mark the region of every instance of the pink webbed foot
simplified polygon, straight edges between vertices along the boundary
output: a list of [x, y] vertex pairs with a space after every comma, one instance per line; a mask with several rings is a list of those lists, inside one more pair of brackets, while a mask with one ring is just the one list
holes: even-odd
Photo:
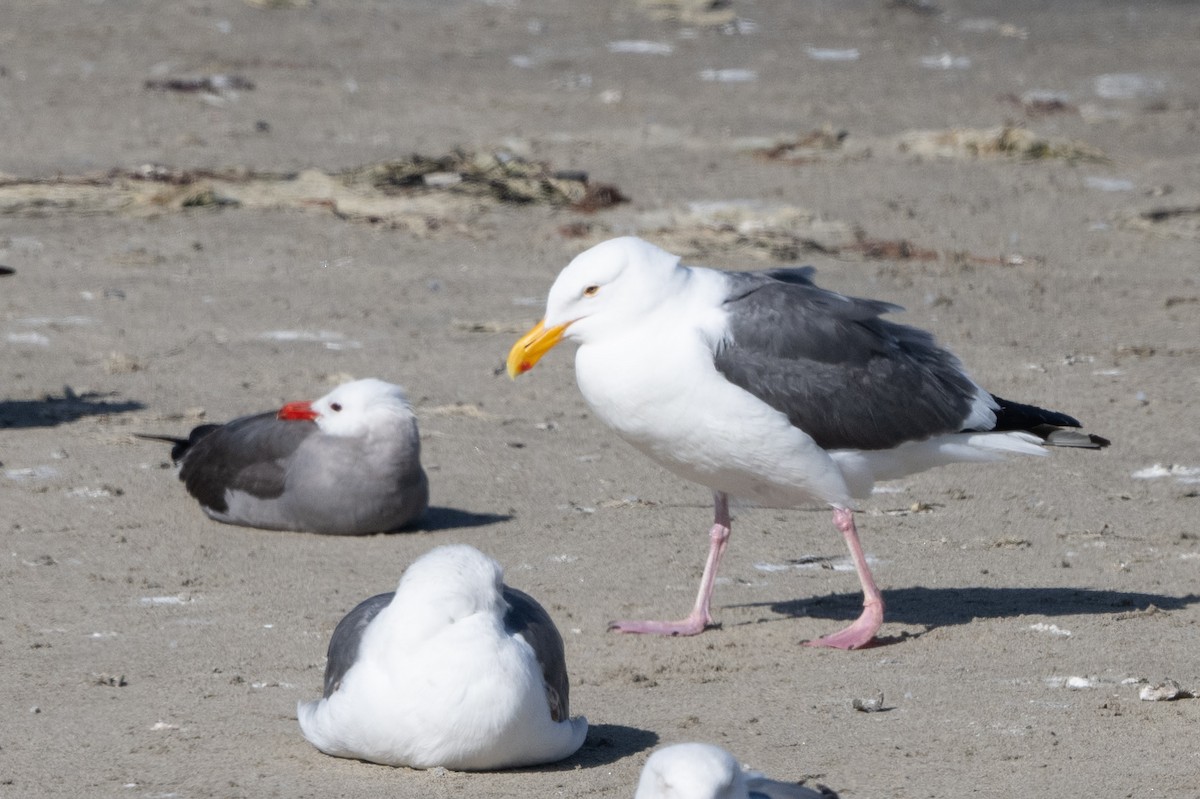
[[676, 621], [641, 621], [623, 620], [610, 622], [608, 629], [625, 633], [682, 636], [697, 635], [714, 624], [710, 612], [710, 602], [720, 561], [729, 541], [731, 520], [728, 508], [728, 500], [725, 494], [718, 492], [714, 494], [714, 523], [710, 531], [710, 547], [699, 589], [693, 609], [686, 618]]
[[863, 611], [859, 618], [849, 626], [838, 632], [812, 640], [804, 642], [806, 646], [825, 647], [847, 650], [859, 649], [869, 645], [875, 640], [875, 636], [883, 623], [883, 603], [869, 603], [864, 606]]
[[675, 621], [656, 621], [618, 620], [609, 623], [608, 630], [625, 633], [665, 635], [672, 636], [686, 636], [697, 635], [713, 624], [713, 620], [706, 615], [702, 616], [691, 614], [687, 618]]
[[846, 508], [835, 508], [833, 514], [835, 525], [843, 535], [847, 544], [861, 584], [864, 596], [863, 610], [860, 616], [848, 627], [838, 632], [805, 643], [810, 646], [820, 646], [847, 650], [861, 648], [871, 643], [882, 625], [884, 612], [884, 601], [870, 571], [855, 525], [852, 511]]

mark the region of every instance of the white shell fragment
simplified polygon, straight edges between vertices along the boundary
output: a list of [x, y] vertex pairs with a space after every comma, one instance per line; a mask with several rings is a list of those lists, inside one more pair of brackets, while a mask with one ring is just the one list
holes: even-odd
[[1143, 686], [1139, 692], [1139, 698], [1143, 701], [1172, 701], [1180, 699], [1195, 698], [1195, 693], [1181, 687], [1178, 683], [1171, 679], [1167, 679], [1162, 682], [1152, 685]]

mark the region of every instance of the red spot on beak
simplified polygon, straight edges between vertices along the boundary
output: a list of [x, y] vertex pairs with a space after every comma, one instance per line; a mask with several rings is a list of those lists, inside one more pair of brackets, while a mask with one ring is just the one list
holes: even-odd
[[313, 409], [311, 401], [297, 401], [287, 403], [280, 409], [277, 415], [277, 419], [290, 421], [303, 420], [314, 421], [319, 414]]

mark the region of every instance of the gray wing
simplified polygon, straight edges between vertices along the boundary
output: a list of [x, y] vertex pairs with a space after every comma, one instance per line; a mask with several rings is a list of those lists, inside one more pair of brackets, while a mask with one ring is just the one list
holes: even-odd
[[283, 493], [286, 474], [286, 462], [304, 440], [318, 430], [314, 423], [306, 421], [278, 420], [274, 411], [240, 418], [219, 426], [205, 425], [193, 431], [186, 443], [176, 447], [181, 461], [180, 476], [190, 494], [204, 506], [224, 513], [227, 509], [225, 494], [228, 489], [245, 492], [262, 499], [275, 498]]
[[388, 606], [395, 596], [395, 591], [374, 596], [362, 602], [349, 612], [336, 626], [332, 635], [327, 652], [327, 661], [324, 678], [324, 690], [323, 697], [327, 699], [338, 689], [346, 673], [356, 661], [363, 634], [366, 628], [382, 609]]
[[503, 596], [509, 608], [504, 618], [505, 630], [511, 634], [520, 634], [533, 649], [541, 667], [552, 719], [556, 721], [569, 720], [569, 681], [566, 666], [563, 641], [551, 618], [544, 608], [531, 597], [523, 592], [505, 585], [503, 589]]
[[727, 273], [731, 294], [722, 307], [727, 311], [730, 336], [715, 352], [715, 367], [729, 380], [781, 412], [825, 449], [886, 449], [908, 441], [961, 430], [978, 391], [954, 355], [938, 346], [929, 332], [880, 319], [881, 314], [901, 309], [889, 303], [848, 297], [814, 286], [805, 274], [780, 278], [781, 269], [766, 273]]

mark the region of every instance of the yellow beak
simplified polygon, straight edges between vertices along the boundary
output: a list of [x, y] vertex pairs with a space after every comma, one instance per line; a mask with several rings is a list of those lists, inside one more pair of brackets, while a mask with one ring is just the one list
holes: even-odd
[[546, 328], [543, 319], [515, 343], [508, 354], [507, 363], [507, 374], [513, 379], [529, 370], [551, 349], [559, 342], [570, 323], [563, 324], [552, 328]]

